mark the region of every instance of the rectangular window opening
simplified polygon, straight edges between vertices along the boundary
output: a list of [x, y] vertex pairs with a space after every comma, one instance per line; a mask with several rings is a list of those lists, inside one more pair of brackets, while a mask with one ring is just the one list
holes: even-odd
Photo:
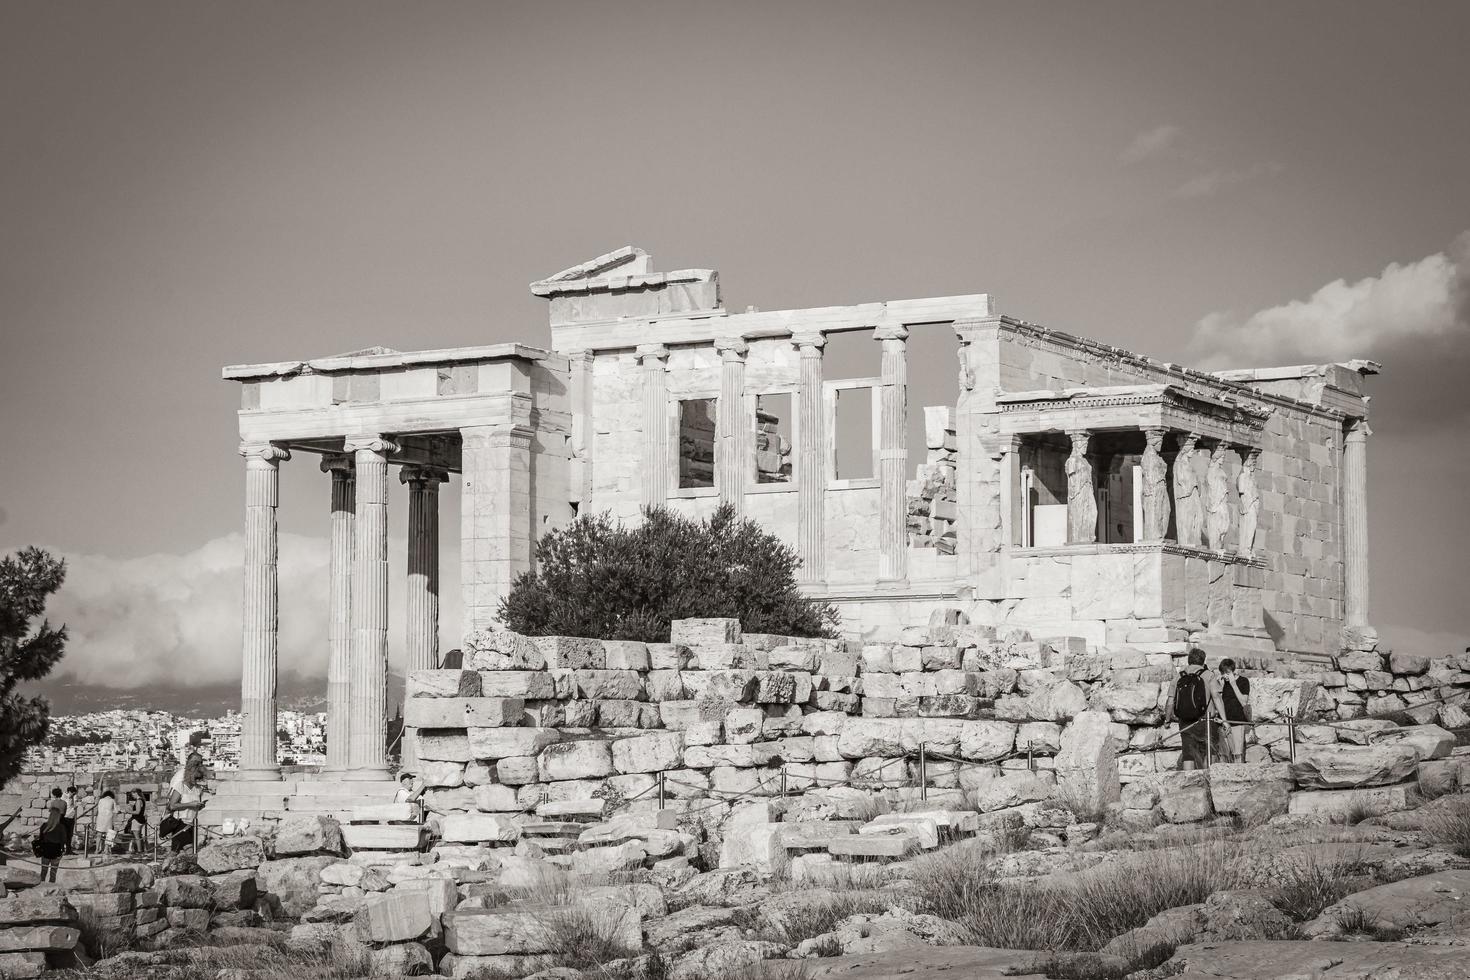
[[875, 477], [873, 458], [873, 408], [874, 390], [869, 387], [837, 389], [835, 409], [834, 474], [837, 480], [868, 479]]
[[787, 393], [759, 394], [756, 399], [753, 442], [752, 447], [755, 484], [782, 484], [792, 482], [793, 473], [792, 432], [793, 394]]
[[678, 429], [678, 489], [710, 488], [714, 486], [717, 399], [713, 398], [679, 400]]

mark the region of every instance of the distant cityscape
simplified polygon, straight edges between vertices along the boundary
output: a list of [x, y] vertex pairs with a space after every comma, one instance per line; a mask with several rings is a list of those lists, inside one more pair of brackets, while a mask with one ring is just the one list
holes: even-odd
[[[52, 717], [50, 731], [45, 742], [26, 751], [21, 771], [39, 773], [67, 772], [142, 771], [175, 767], [193, 751], [199, 752], [208, 767], [217, 773], [237, 770], [239, 759], [240, 717], [237, 711], [227, 710], [223, 717], [209, 719], [189, 718], [158, 710], [119, 709]], [[325, 761], [325, 714], [282, 709], [277, 716], [278, 757], [283, 765], [322, 765]]]

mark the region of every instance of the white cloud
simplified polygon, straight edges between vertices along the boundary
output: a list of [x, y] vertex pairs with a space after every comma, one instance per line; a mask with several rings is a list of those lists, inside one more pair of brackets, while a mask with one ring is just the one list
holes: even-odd
[[[52, 676], [128, 690], [147, 686], [190, 687], [239, 681], [241, 667], [242, 573], [243, 535], [236, 533], [212, 540], [190, 552], [119, 559], [93, 555], [66, 555], [68, 570], [65, 584], [48, 605], [47, 618], [54, 624], [65, 623], [69, 632], [66, 655]], [[280, 645], [279, 670], [324, 679], [327, 661], [329, 546], [326, 539], [282, 533], [279, 544]], [[390, 580], [390, 659], [398, 660], [402, 651], [404, 592], [401, 575]], [[459, 604], [458, 588], [441, 589], [441, 638], [446, 648], [458, 645]], [[391, 569], [404, 569], [406, 543], [400, 539], [389, 541]], [[441, 570], [454, 568], [455, 553], [441, 553]]]
[[1174, 190], [1173, 196], [1187, 199], [1211, 196], [1229, 187], [1260, 178], [1273, 175], [1281, 171], [1281, 165], [1276, 163], [1259, 163], [1247, 168], [1231, 170], [1215, 169], [1195, 176], [1186, 181]]
[[1242, 319], [1225, 312], [1210, 313], [1197, 324], [1192, 344], [1198, 362], [1209, 368], [1334, 361], [1355, 357], [1378, 357], [1391, 348], [1424, 341], [1467, 336], [1466, 300], [1470, 266], [1470, 233], [1465, 233], [1447, 250], [1407, 264], [1391, 263], [1380, 274], [1349, 283], [1340, 278], [1316, 290], [1310, 297], [1260, 311]]
[[1119, 155], [1119, 160], [1124, 164], [1135, 164], [1169, 150], [1176, 142], [1182, 131], [1179, 127], [1171, 125], [1160, 125], [1152, 129], [1139, 133]]

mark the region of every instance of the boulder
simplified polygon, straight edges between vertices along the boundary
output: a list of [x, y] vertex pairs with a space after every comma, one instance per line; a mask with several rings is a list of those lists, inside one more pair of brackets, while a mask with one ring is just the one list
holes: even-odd
[[1374, 733], [1370, 741], [1375, 745], [1393, 744], [1409, 746], [1417, 750], [1421, 760], [1431, 760], [1449, 757], [1455, 747], [1455, 736], [1437, 725], [1425, 724], [1399, 727]]
[[1287, 763], [1256, 762], [1252, 763], [1216, 763], [1207, 770], [1210, 783], [1211, 800], [1216, 811], [1225, 814], [1237, 814], [1255, 819], [1265, 819], [1287, 812], [1293, 785], [1290, 767]]
[[1121, 792], [1117, 761], [1117, 748], [1113, 735], [1111, 717], [1103, 711], [1084, 711], [1077, 715], [1062, 733], [1061, 748], [1054, 761], [1060, 792], [1071, 795], [1090, 806], [1100, 809], [1119, 801]]
[[480, 696], [480, 675], [477, 670], [441, 670], [435, 669], [410, 671], [407, 676], [406, 697], [410, 699], [422, 697], [449, 698], [472, 698]]
[[1378, 886], [1354, 893], [1326, 909], [1314, 920], [1303, 927], [1304, 936], [1314, 938], [1333, 937], [1343, 934], [1345, 927], [1367, 930], [1415, 930], [1433, 926], [1464, 915], [1470, 900], [1470, 870], [1447, 870]]
[[435, 915], [428, 894], [421, 892], [396, 889], [367, 899], [360, 910], [353, 918], [354, 932], [362, 941], [372, 943], [401, 943], [437, 935], [438, 919]]
[[149, 866], [140, 864], [118, 864], [91, 868], [71, 868], [63, 867], [58, 870], [56, 882], [65, 889], [93, 893], [135, 892], [151, 887], [155, 874]]
[[24, 951], [22, 952], [0, 952], [0, 976], [13, 980], [27, 980], [40, 977], [47, 969], [46, 953], [42, 951]]
[[467, 663], [474, 671], [533, 671], [544, 670], [547, 666], [545, 658], [536, 644], [529, 638], [504, 629], [478, 630], [470, 635], [466, 643], [468, 652]]
[[183, 908], [212, 909], [215, 901], [214, 889], [206, 877], [194, 875], [178, 875], [158, 879], [157, 883], [163, 905], [170, 908]]
[[1347, 819], [1381, 815], [1414, 808], [1421, 800], [1413, 784], [1402, 783], [1389, 786], [1354, 789], [1299, 791], [1291, 794], [1288, 809], [1289, 815], [1307, 818], [1317, 822], [1339, 822]]
[[468, 747], [472, 759], [497, 760], [512, 757], [533, 756], [543, 749], [560, 741], [561, 732], [553, 728], [525, 727], [477, 727], [467, 729]]
[[679, 768], [682, 764], [684, 736], [681, 732], [660, 732], [613, 741], [611, 749], [613, 766], [619, 773], [651, 773]]
[[1334, 977], [1350, 980], [1463, 980], [1467, 975], [1464, 964], [1464, 947], [1409, 946], [1402, 943], [1366, 942], [1336, 943], [1325, 946], [1319, 941], [1259, 940], [1235, 942], [1202, 942], [1179, 947], [1166, 968], [1178, 980], [1298, 980]]
[[965, 721], [960, 723], [958, 755], [967, 760], [986, 761], [998, 759], [1009, 754], [1015, 746], [1017, 729], [1015, 724], [1002, 721]]
[[317, 901], [320, 889], [320, 874], [322, 869], [338, 862], [337, 858], [329, 856], [306, 856], [264, 862], [257, 870], [258, 887], [269, 899], [273, 907], [278, 907], [287, 917], [298, 918]]
[[214, 910], [222, 912], [253, 909], [258, 893], [258, 885], [255, 869], [242, 869], [207, 879]]
[[368, 955], [371, 965], [371, 974], [379, 976], [407, 976], [432, 974], [434, 970], [433, 956], [423, 944], [412, 942], [392, 945], [369, 951]]
[[521, 838], [521, 827], [507, 818], [490, 814], [475, 813], [471, 814], [451, 814], [444, 817], [440, 825], [441, 839], [448, 843], [513, 843]]
[[1380, 742], [1365, 746], [1335, 744], [1299, 748], [1295, 762], [1291, 764], [1291, 774], [1301, 789], [1335, 789], [1390, 785], [1411, 778], [1415, 773], [1419, 760], [1418, 750], [1409, 744]]
[[257, 867], [266, 861], [266, 849], [260, 838], [252, 836], [223, 838], [200, 849], [196, 858], [200, 870], [210, 875]]
[[74, 949], [80, 940], [81, 930], [71, 926], [49, 925], [32, 925], [0, 930], [0, 953], [35, 951], [60, 953]]
[[1252, 677], [1250, 699], [1253, 720], [1257, 722], [1270, 721], [1303, 720], [1314, 700], [1321, 685], [1315, 680], [1304, 678]]
[[342, 833], [336, 818], [321, 814], [299, 814], [287, 816], [277, 827], [273, 853], [278, 857], [290, 857], [314, 854], [326, 854], [339, 855], [343, 853]]
[[538, 757], [538, 777], [542, 782], [586, 779], [613, 775], [616, 771], [612, 759], [611, 749], [608, 741], [597, 739], [585, 739], [548, 746]]
[[546, 925], [548, 916], [553, 914], [553, 906], [540, 905], [468, 910], [449, 913], [443, 917], [445, 944], [451, 952], [459, 955], [484, 956], [542, 954], [556, 952], [555, 938]]
[[772, 942], [755, 940], [739, 940], [718, 943], [695, 949], [678, 957], [668, 975], [670, 980], [701, 980], [749, 971], [763, 960], [783, 957], [788, 948]]

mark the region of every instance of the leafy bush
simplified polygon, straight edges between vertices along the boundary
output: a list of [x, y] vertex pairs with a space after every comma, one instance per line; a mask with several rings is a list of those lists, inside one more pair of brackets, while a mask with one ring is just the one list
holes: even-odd
[[646, 508], [642, 523], [628, 528], [605, 514], [584, 517], [543, 537], [536, 547], [536, 570], [518, 576], [498, 612], [509, 629], [532, 636], [557, 635], [668, 642], [672, 620], [686, 618], [738, 618], [746, 631], [811, 637], [836, 635], [836, 608], [804, 597], [797, 587], [795, 573], [800, 563], [792, 549], [751, 521], [737, 518], [732, 506], [724, 505], [706, 520], [694, 521], [663, 508]]
[[0, 559], [0, 787], [20, 772], [21, 759], [28, 748], [41, 743], [49, 732], [49, 704], [43, 696], [26, 697], [17, 692], [19, 683], [41, 680], [61, 659], [67, 637], [65, 626], [55, 630], [44, 619], [32, 629], [32, 621], [43, 615], [47, 598], [61, 586], [65, 576], [64, 562], [33, 546]]

